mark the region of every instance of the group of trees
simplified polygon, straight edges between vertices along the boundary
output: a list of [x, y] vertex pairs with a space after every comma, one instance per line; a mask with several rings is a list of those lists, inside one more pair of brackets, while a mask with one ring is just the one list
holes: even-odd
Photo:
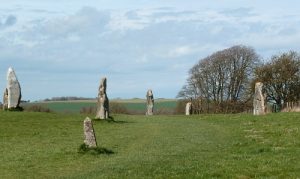
[[278, 55], [272, 57], [270, 61], [259, 67], [255, 69], [256, 81], [260, 81], [264, 83], [264, 89], [266, 96], [267, 101], [274, 101], [281, 109], [284, 103], [291, 102], [295, 102], [300, 100], [300, 57], [298, 53], [291, 51], [292, 52], [285, 53]]
[[263, 63], [258, 55], [253, 48], [245, 46], [239, 45], [213, 53], [213, 54], [202, 59], [190, 69], [188, 78], [186, 83], [176, 97], [187, 99], [192, 99], [194, 104], [194, 113], [225, 113], [240, 112], [250, 110], [252, 106], [252, 101], [254, 86], [255, 82], [259, 81], [264, 83], [264, 92], [268, 100], [276, 102], [279, 106], [288, 101], [296, 101], [300, 99], [300, 62], [299, 54], [295, 52], [291, 52], [283, 53], [277, 56], [273, 56], [271, 60]]
[[97, 98], [88, 98], [84, 97], [68, 96], [64, 96], [60, 97], [52, 97], [50, 100], [49, 98], [42, 100], [47, 102], [50, 101], [66, 101], [81, 100], [94, 100]]

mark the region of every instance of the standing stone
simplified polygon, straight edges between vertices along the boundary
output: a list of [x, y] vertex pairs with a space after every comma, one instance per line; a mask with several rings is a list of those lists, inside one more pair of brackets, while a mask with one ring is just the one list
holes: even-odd
[[8, 69], [7, 76], [7, 86], [5, 90], [3, 100], [4, 108], [7, 109], [18, 108], [20, 103], [21, 97], [21, 88], [16, 75], [13, 69], [11, 67]]
[[264, 97], [262, 93], [262, 91], [263, 83], [259, 82], [258, 81], [255, 85], [255, 91], [253, 103], [253, 114], [256, 115], [261, 115], [265, 114], [265, 106]]
[[153, 115], [154, 100], [153, 93], [151, 89], [150, 88], [147, 92], [146, 96], [147, 100], [147, 108], [146, 115]]
[[97, 144], [94, 130], [92, 121], [89, 117], [86, 117], [85, 121], [84, 119], [84, 142], [89, 148], [96, 147], [97, 147]]
[[96, 118], [99, 119], [108, 119], [109, 117], [109, 101], [106, 92], [107, 83], [105, 82], [107, 81], [106, 78], [102, 78], [100, 84], [98, 92], [98, 98], [97, 111]]
[[185, 114], [187, 115], [191, 115], [192, 113], [192, 102], [188, 102], [187, 104], [186, 102]]
[[6, 87], [4, 92], [3, 99], [3, 110], [9, 109], [8, 108], [8, 91]]

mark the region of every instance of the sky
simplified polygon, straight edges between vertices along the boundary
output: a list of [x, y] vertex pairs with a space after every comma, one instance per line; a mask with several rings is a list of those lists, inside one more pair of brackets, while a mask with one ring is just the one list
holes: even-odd
[[300, 1], [292, 0], [279, 1], [263, 0], [120, 0], [21, 0], [0, 0], [0, 89], [5, 89], [6, 83], [6, 74], [9, 67], [14, 68], [22, 88], [22, 99], [31, 101], [60, 96], [76, 96], [93, 98], [97, 96], [99, 83], [102, 77], [107, 77], [107, 94], [109, 98], [144, 98], [148, 89], [152, 89], [155, 98], [175, 98], [177, 94], [187, 79], [189, 69], [201, 59], [217, 51], [236, 45], [244, 45], [253, 47], [263, 60], [268, 60], [273, 55], [291, 50], [300, 51]]

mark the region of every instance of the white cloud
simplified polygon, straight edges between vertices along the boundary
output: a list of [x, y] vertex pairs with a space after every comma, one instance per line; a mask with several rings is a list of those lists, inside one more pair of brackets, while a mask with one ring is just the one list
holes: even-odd
[[148, 26], [151, 23], [149, 17], [148, 19], [144, 13], [143, 14], [144, 11], [135, 10], [131, 10], [129, 11], [112, 11], [111, 14], [111, 18], [112, 18], [109, 24], [109, 27], [113, 30], [119, 31], [136, 30], [141, 30]]
[[[209, 8], [196, 9], [179, 2], [176, 2], [183, 5], [169, 8], [161, 7], [157, 4], [150, 7], [127, 8], [106, 10], [100, 7], [89, 7], [73, 6], [67, 11], [48, 9], [46, 5], [39, 9], [37, 5], [30, 7], [22, 7], [16, 11], [10, 10], [9, 12], [16, 20], [11, 17], [7, 24], [8, 15], [2, 15], [0, 10], [1, 25], [10, 24], [9, 28], [0, 30], [0, 59], [1, 63], [0, 72], [5, 74], [8, 66], [13, 66], [18, 74], [23, 74], [19, 78], [24, 87], [24, 98], [37, 99], [63, 95], [94, 96], [100, 76], [108, 76], [111, 97], [144, 97], [145, 90], [152, 87], [160, 97], [174, 97], [183, 84], [189, 68], [200, 59], [218, 50], [238, 44], [251, 45], [263, 55], [284, 49], [300, 50], [298, 46], [300, 42], [300, 24], [298, 20], [300, 15], [294, 11], [281, 14], [275, 13], [279, 11], [271, 8], [266, 12], [254, 6], [227, 7]], [[81, 85], [89, 87], [83, 91]], [[42, 83], [42, 90], [38, 87]], [[0, 88], [4, 86], [1, 82]], [[59, 87], [59, 91], [54, 89]], [[81, 3], [76, 1], [77, 5]]]
[[149, 61], [147, 56], [145, 53], [142, 57], [135, 60], [137, 63], [147, 63]]
[[193, 49], [189, 46], [179, 46], [181, 47], [177, 47], [173, 49], [172, 49], [168, 52], [168, 56], [172, 58], [173, 57], [178, 57], [187, 55], [191, 53], [193, 53], [194, 49]]

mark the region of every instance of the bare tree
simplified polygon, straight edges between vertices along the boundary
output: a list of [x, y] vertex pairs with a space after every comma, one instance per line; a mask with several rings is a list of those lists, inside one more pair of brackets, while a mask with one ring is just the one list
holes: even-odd
[[249, 83], [254, 76], [253, 73], [255, 67], [260, 63], [260, 59], [254, 50], [250, 47], [238, 45], [215, 53], [207, 57], [202, 59], [189, 70], [189, 77], [186, 84], [179, 93], [178, 97], [190, 98], [191, 97], [201, 105], [201, 110], [205, 108], [205, 112], [232, 112], [236, 105], [240, 105], [241, 102], [246, 102], [250, 97], [246, 90], [251, 87]]
[[266, 63], [262, 66], [256, 69], [255, 73], [256, 77], [256, 81], [263, 82], [266, 95], [268, 100], [274, 100], [278, 106], [282, 107], [282, 104], [288, 102], [294, 102], [300, 100], [300, 58], [299, 54], [293, 51], [285, 53], [281, 53], [283, 54], [273, 56], [270, 61]]

